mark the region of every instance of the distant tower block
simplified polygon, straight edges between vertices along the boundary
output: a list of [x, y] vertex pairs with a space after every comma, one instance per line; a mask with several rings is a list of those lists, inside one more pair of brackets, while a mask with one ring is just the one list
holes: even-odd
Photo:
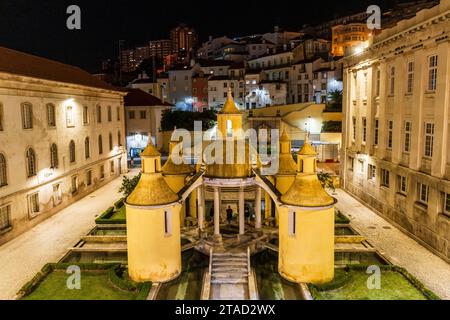
[[279, 208], [279, 273], [289, 281], [312, 283], [325, 283], [331, 281], [334, 277], [334, 207], [336, 200], [327, 194], [320, 183], [316, 174], [316, 153], [307, 140], [298, 155], [298, 171], [294, 182], [287, 192], [281, 197], [281, 201], [284, 205]]
[[179, 196], [169, 187], [161, 173], [161, 161], [159, 153], [150, 142], [146, 149], [141, 153], [142, 163], [142, 176], [135, 190], [126, 200], [128, 250], [128, 268], [131, 279], [137, 282], [151, 281], [158, 282], [167, 282], [179, 276], [181, 272], [180, 210]]

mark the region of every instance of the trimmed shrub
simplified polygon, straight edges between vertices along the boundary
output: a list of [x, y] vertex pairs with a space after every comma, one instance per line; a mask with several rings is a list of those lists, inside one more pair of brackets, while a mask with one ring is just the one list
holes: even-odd
[[123, 198], [121, 199], [115, 203], [114, 202], [114, 206], [116, 210], [120, 210], [124, 205], [125, 198]]

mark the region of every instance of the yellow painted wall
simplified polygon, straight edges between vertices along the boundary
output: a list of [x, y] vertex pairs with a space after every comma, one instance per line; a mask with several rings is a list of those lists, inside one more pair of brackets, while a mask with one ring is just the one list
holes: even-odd
[[289, 236], [288, 229], [288, 208], [281, 207], [277, 209], [280, 211], [279, 224], [279, 271], [282, 276], [290, 281], [310, 283], [325, 283], [331, 281], [334, 277], [334, 208], [322, 210], [308, 211], [296, 209], [296, 232], [295, 236]]
[[127, 216], [128, 260], [128, 271], [131, 279], [137, 282], [153, 281], [156, 282], [166, 282], [176, 278], [182, 271], [181, 260], [180, 217], [179, 218], [181, 205], [175, 204], [170, 207], [172, 211], [172, 233], [169, 237], [165, 235], [164, 220], [164, 211], [168, 209], [143, 209], [127, 206], [126, 210]]
[[237, 130], [243, 129], [243, 115], [239, 115], [239, 114], [235, 115], [229, 114], [219, 114], [218, 117], [218, 132], [220, 132], [223, 138], [227, 137], [227, 123], [229, 119], [232, 122], [233, 136], [239, 138]]

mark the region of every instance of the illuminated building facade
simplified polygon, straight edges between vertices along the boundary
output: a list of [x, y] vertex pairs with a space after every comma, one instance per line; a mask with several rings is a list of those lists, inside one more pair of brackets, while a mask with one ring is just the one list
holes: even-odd
[[344, 81], [344, 125], [342, 163], [343, 187], [362, 201], [448, 261], [450, 257], [450, 156], [449, 140], [450, 132], [449, 78], [450, 44], [449, 40], [450, 14], [450, 0], [442, 0], [438, 6], [420, 11], [410, 19], [401, 21], [392, 28], [386, 29], [370, 40], [368, 48], [359, 54], [354, 54], [345, 58]]
[[125, 125], [123, 100], [124, 92], [119, 91], [78, 68], [0, 47], [0, 54], [3, 58], [0, 67], [0, 170], [0, 245], [24, 232], [62, 209], [87, 195], [126, 171], [125, 132]]
[[334, 56], [341, 57], [350, 51], [360, 46], [370, 38], [371, 32], [368, 28], [366, 22], [356, 23], [341, 24], [332, 27], [332, 50], [331, 54]]

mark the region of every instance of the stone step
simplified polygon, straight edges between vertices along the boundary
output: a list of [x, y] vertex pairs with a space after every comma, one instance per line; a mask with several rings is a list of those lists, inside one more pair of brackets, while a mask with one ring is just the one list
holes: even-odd
[[212, 267], [212, 271], [213, 273], [222, 272], [229, 272], [238, 273], [236, 272], [247, 273], [248, 271], [249, 270], [245, 267], [227, 266], [220, 266], [218, 267]]
[[242, 257], [247, 258], [247, 254], [245, 253], [213, 253], [213, 257]]
[[246, 261], [249, 259], [242, 257], [213, 257], [212, 261]]
[[227, 262], [217, 262], [213, 261], [212, 264], [213, 269], [215, 267], [247, 267], [247, 262], [235, 262], [231, 263]]
[[227, 272], [225, 273], [216, 273], [212, 274], [212, 278], [217, 279], [223, 278], [226, 279], [233, 279], [247, 277], [247, 273], [238, 272], [236, 273]]
[[211, 280], [211, 284], [248, 284], [248, 279], [246, 278], [242, 278], [240, 279], [213, 279]]

